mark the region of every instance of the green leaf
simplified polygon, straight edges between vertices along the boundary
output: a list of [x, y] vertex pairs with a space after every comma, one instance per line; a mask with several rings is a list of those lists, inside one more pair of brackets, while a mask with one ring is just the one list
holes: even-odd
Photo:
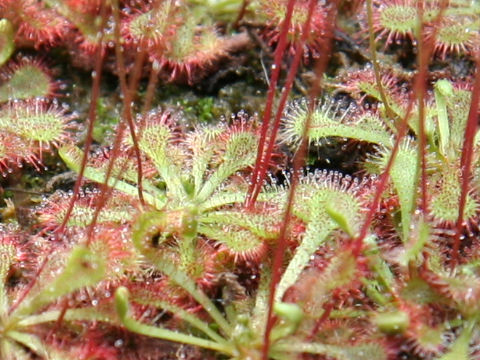
[[191, 164], [192, 164], [191, 174], [194, 180], [194, 186], [196, 194], [201, 190], [204, 181], [208, 170], [209, 165], [215, 153], [218, 149], [218, 138], [222, 131], [222, 126], [205, 126], [203, 127], [198, 127], [191, 133], [190, 133], [186, 139], [188, 146], [191, 150], [192, 154]]
[[349, 250], [346, 250], [333, 257], [327, 267], [321, 273], [318, 269], [312, 268], [306, 270], [294, 285], [302, 290], [298, 295], [298, 303], [307, 315], [316, 318], [320, 317], [324, 310], [323, 306], [329, 299], [331, 295], [331, 291], [340, 287], [347, 286], [355, 279], [357, 272], [357, 260]]
[[165, 301], [160, 300], [155, 298], [153, 299], [149, 296], [142, 297], [137, 290], [135, 296], [135, 302], [138, 303], [156, 307], [157, 308], [165, 310], [173, 314], [177, 317], [188, 323], [202, 332], [213, 340], [219, 342], [225, 341], [217, 332], [216, 332], [203, 320], [193, 314], [182, 308]]
[[[399, 199], [402, 223], [402, 237], [405, 242], [408, 237], [410, 226], [411, 218], [415, 203], [414, 202], [417, 189], [416, 187], [417, 169], [417, 147], [410, 138], [400, 144], [400, 146], [391, 169], [390, 175]], [[385, 169], [391, 155], [390, 151], [384, 149], [379, 156], [378, 161], [382, 170]]]
[[[317, 143], [324, 138], [331, 137], [337, 137], [354, 139], [384, 146], [389, 146], [392, 142], [390, 133], [386, 129], [384, 123], [377, 117], [371, 114], [363, 115], [356, 118], [351, 114], [346, 111], [340, 115], [334, 108], [334, 100], [326, 99], [323, 105], [316, 107], [311, 117], [311, 123], [307, 135], [311, 143]], [[284, 130], [282, 135], [285, 142], [298, 144], [303, 135], [304, 129], [308, 116], [307, 101], [295, 103], [291, 105], [287, 114], [284, 119]]]
[[422, 217], [411, 226], [414, 228], [411, 232], [409, 241], [405, 245], [405, 250], [404, 254], [400, 257], [400, 263], [405, 266], [407, 266], [409, 262], [419, 256], [424, 247], [429, 241], [431, 238], [430, 234], [431, 232], [429, 224], [425, 222]]
[[295, 333], [301, 322], [304, 317], [303, 312], [299, 305], [292, 303], [288, 303], [280, 302], [274, 304], [274, 313], [278, 315], [282, 320], [274, 326], [270, 338], [273, 343], [279, 339], [280, 339], [291, 335]]
[[220, 186], [223, 182], [238, 171], [254, 164], [256, 157], [258, 140], [256, 134], [250, 131], [235, 131], [230, 129], [230, 134], [223, 153], [220, 157], [223, 161], [216, 170], [204, 183], [204, 185], [197, 195], [198, 202], [202, 202], [208, 199]]
[[242, 191], [242, 192], [238, 191], [232, 192], [222, 191], [213, 194], [206, 200], [202, 203], [199, 204], [199, 213], [210, 211], [216, 208], [223, 207], [221, 206], [238, 203], [241, 203], [245, 201], [246, 193]]
[[377, 326], [380, 331], [387, 334], [400, 334], [404, 333], [410, 324], [410, 320], [409, 316], [406, 312], [399, 310], [395, 310], [395, 311], [376, 313], [373, 319], [373, 323]]
[[170, 330], [147, 325], [140, 322], [131, 317], [129, 306], [129, 295], [128, 290], [124, 287], [119, 287], [115, 293], [115, 305], [117, 313], [121, 321], [126, 328], [131, 331], [143, 335], [181, 343], [197, 346], [204, 348], [213, 350], [232, 356], [234, 352], [233, 346], [224, 341], [220, 342], [216, 342]]
[[[443, 164], [442, 169], [431, 176], [431, 190], [430, 194], [431, 199], [430, 206], [430, 211], [434, 218], [437, 222], [454, 224], [458, 217], [458, 207], [460, 195], [462, 191], [461, 184], [461, 173], [455, 164]], [[480, 203], [476, 196], [469, 191], [466, 196], [466, 200], [463, 217], [466, 222], [476, 221], [477, 212], [480, 208]]]
[[453, 344], [449, 351], [445, 354], [436, 360], [473, 360], [469, 355], [469, 344], [474, 327], [475, 321], [470, 321], [466, 323], [465, 327], [460, 335]]
[[9, 273], [11, 267], [15, 260], [16, 250], [13, 244], [7, 243], [0, 243], [0, 319], [4, 318], [8, 314], [9, 308], [9, 304], [7, 290], [5, 286], [7, 282], [7, 277]]
[[278, 285], [274, 300], [280, 301], [287, 289], [295, 283], [299, 276], [310, 260], [311, 255], [326, 241], [328, 235], [337, 228], [346, 228], [350, 234], [355, 234], [359, 223], [360, 205], [354, 194], [359, 184], [348, 178], [342, 178], [339, 174], [334, 172], [329, 173], [323, 172], [304, 180], [308, 183], [298, 185], [294, 213], [306, 222], [306, 229], [302, 241], [295, 251], [294, 256], [289, 263]]
[[[44, 67], [44, 65], [37, 61], [26, 58], [18, 63], [14, 63], [12, 67], [14, 71], [0, 87], [0, 102], [5, 102], [13, 100], [23, 100], [47, 97], [52, 97], [53, 80]], [[27, 112], [21, 115], [34, 123], [33, 130], [37, 127], [48, 122], [55, 124], [55, 120], [52, 115], [36, 114], [29, 114]], [[28, 134], [28, 125], [23, 135], [34, 135], [38, 132], [32, 132], [32, 134]], [[43, 133], [41, 137], [47, 137], [48, 133]]]
[[[153, 112], [150, 117], [146, 119], [147, 123], [143, 129], [141, 136], [138, 141], [141, 151], [149, 157], [153, 162], [159, 174], [166, 183], [168, 191], [172, 193], [177, 198], [182, 198], [186, 195], [182, 181], [182, 170], [179, 166], [186, 160], [186, 155], [182, 153], [183, 149], [179, 146], [175, 146], [171, 143], [175, 135], [173, 130], [167, 122], [162, 121], [162, 117]], [[180, 164], [171, 160], [178, 156]]]
[[1, 19], [0, 22], [0, 66], [4, 65], [8, 60], [11, 56], [14, 51], [15, 47], [14, 39], [15, 35], [12, 23], [7, 19]]
[[341, 229], [347, 233], [350, 237], [354, 237], [354, 235], [353, 231], [350, 227], [349, 222], [347, 218], [342, 212], [337, 210], [332, 204], [328, 204], [324, 207], [326, 212], [338, 226]]
[[246, 259], [251, 258], [255, 258], [257, 254], [261, 254], [265, 248], [264, 244], [264, 240], [249, 230], [233, 225], [226, 227], [214, 225], [199, 227], [199, 232], [212, 240], [215, 240], [219, 243], [223, 244], [235, 258], [241, 258]]
[[30, 334], [21, 332], [13, 331], [8, 331], [6, 335], [11, 339], [21, 344], [28, 349], [32, 350], [36, 354], [42, 357], [42, 358], [49, 359], [49, 353], [45, 345], [37, 336]]
[[[86, 308], [69, 308], [64, 315], [64, 320], [75, 321], [86, 321], [97, 322], [99, 321], [116, 325], [118, 325], [118, 320], [111, 314], [93, 307], [91, 308], [86, 307]], [[27, 327], [44, 323], [57, 321], [61, 314], [61, 310], [49, 310], [36, 315], [31, 315], [17, 322], [17, 327]]]
[[322, 354], [337, 360], [388, 360], [387, 350], [380, 344], [375, 342], [367, 343], [360, 343], [353, 345], [344, 344], [340, 346], [334, 345], [329, 345], [311, 342], [307, 343], [288, 341], [290, 342], [281, 342], [272, 345], [272, 351], [283, 351], [301, 353]]
[[449, 143], [450, 148], [454, 150], [457, 158], [459, 156], [463, 146], [466, 126], [470, 109], [471, 97], [472, 94], [470, 90], [455, 88], [453, 88], [453, 92], [444, 94], [446, 95], [445, 99], [447, 103], [447, 108], [450, 132]]
[[65, 265], [61, 273], [48, 285], [43, 284], [42, 288], [37, 293], [33, 292], [17, 309], [12, 316], [19, 316], [27, 314], [31, 314], [39, 310], [43, 307], [58, 300], [58, 298], [71, 293], [79, 289], [97, 284], [105, 276], [105, 265], [104, 260], [95, 255], [87, 248], [83, 246], [78, 246], [71, 251], [70, 256]]
[[237, 210], [233, 209], [231, 210], [221, 210], [207, 213], [199, 218], [199, 222], [203, 224], [214, 224], [224, 226], [235, 225], [247, 229], [256, 235], [263, 238], [275, 238], [278, 234], [278, 219], [270, 214], [267, 215], [263, 214], [250, 213], [243, 210]]
[[265, 266], [261, 269], [260, 278], [260, 282], [257, 291], [255, 299], [255, 304], [251, 316], [251, 326], [252, 330], [256, 333], [264, 333], [267, 321], [268, 307], [270, 289], [270, 285], [272, 276], [271, 272], [272, 270], [270, 266]]
[[305, 233], [301, 243], [296, 249], [294, 256], [290, 261], [280, 281], [277, 286], [277, 289], [275, 293], [275, 301], [279, 303], [290, 286], [294, 285], [302, 272], [309, 262], [312, 256], [318, 248], [318, 247], [324, 243], [328, 235], [333, 229], [332, 227], [328, 228], [316, 229], [309, 227]]
[[[369, 265], [374, 272], [379, 282], [390, 291], [393, 291], [395, 284], [395, 277], [390, 268], [388, 264], [382, 257], [380, 254], [380, 250], [376, 242], [377, 238], [375, 235], [370, 235], [365, 238], [364, 243], [367, 247], [365, 253], [369, 261]], [[365, 279], [366, 281], [370, 280]]]
[[453, 95], [453, 87], [448, 80], [443, 79], [436, 82], [434, 86], [434, 90], [435, 100], [437, 111], [438, 129], [439, 141], [440, 145], [439, 147], [441, 154], [445, 156], [448, 154], [448, 150], [450, 135], [450, 130], [447, 109], [447, 104], [446, 97]]
[[14, 340], [2, 336], [0, 339], [0, 358], [3, 360], [31, 360], [32, 357], [30, 351]]
[[290, 322], [298, 325], [303, 318], [304, 316], [303, 312], [297, 304], [280, 302], [275, 304], [274, 305], [274, 312], [281, 317], [288, 320]]
[[[64, 146], [59, 149], [59, 155], [68, 167], [79, 174], [81, 164], [81, 160], [83, 156], [83, 152], [78, 147], [72, 146]], [[138, 197], [138, 188], [128, 183], [118, 179], [110, 177], [108, 184], [111, 187], [133, 197]], [[146, 202], [158, 209], [160, 209], [164, 207], [166, 200], [165, 193], [156, 190], [153, 194], [146, 192], [143, 194]], [[103, 184], [105, 180], [105, 171], [86, 166], [84, 175], [87, 179]]]

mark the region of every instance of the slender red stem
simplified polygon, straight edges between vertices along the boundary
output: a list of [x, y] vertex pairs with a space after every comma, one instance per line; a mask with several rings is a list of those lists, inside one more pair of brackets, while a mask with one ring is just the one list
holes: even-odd
[[321, 325], [328, 320], [333, 309], [334, 305], [332, 302], [327, 302], [323, 307], [324, 311], [319, 319], [315, 321], [315, 323], [311, 331], [306, 340], [308, 341], [312, 341], [314, 337], [317, 333], [320, 328]]
[[100, 85], [104, 54], [105, 51], [103, 47], [104, 30], [107, 19], [107, 6], [103, 2], [100, 11], [100, 16], [102, 20], [100, 35], [98, 40], [95, 58], [95, 63], [92, 78], [93, 76], [92, 89], [90, 103], [88, 114], [88, 122], [87, 133], [84, 147], [84, 151], [77, 179], [74, 186], [73, 195], [69, 203], [66, 213], [60, 226], [56, 233], [60, 235], [64, 233], [65, 228], [71, 215], [77, 199], [79, 195], [88, 159], [88, 155], [90, 151], [93, 140], [93, 132], [96, 119], [96, 115], [98, 99], [100, 96]]
[[61, 307], [60, 313], [54, 325], [47, 335], [46, 338], [49, 339], [58, 331], [64, 319], [66, 313], [69, 308], [68, 301], [66, 300], [64, 300], [62, 305], [61, 306]]
[[476, 56], [476, 70], [468, 118], [465, 130], [465, 140], [463, 145], [461, 161], [461, 170], [462, 182], [461, 193], [459, 203], [459, 210], [456, 225], [456, 229], [452, 251], [451, 269], [454, 269], [459, 260], [459, 253], [462, 229], [463, 229], [464, 214], [467, 196], [470, 190], [471, 169], [473, 158], [474, 140], [477, 129], [479, 104], [480, 98], [480, 51], [477, 51]]
[[[143, 196], [143, 177], [141, 153], [139, 148], [138, 141], [135, 129], [135, 125], [132, 116], [132, 110], [131, 106], [133, 98], [133, 93], [136, 89], [141, 72], [140, 69], [143, 65], [143, 61], [146, 55], [145, 49], [143, 50], [137, 55], [130, 88], [127, 83], [125, 63], [121, 41], [120, 26], [120, 20], [118, 4], [118, 0], [114, 0], [112, 5], [114, 21], [115, 21], [114, 31], [115, 41], [115, 52], [121, 90], [123, 95], [123, 119], [126, 120], [132, 137], [133, 147], [137, 163], [137, 182], [138, 196], [141, 204], [146, 205]], [[106, 181], [107, 184], [108, 177]]]
[[277, 84], [279, 78], [282, 60], [287, 44], [287, 37], [296, 0], [289, 0], [287, 4], [286, 16], [283, 22], [279, 36], [279, 41], [274, 54], [274, 63], [270, 80], [270, 85], [268, 90], [265, 111], [263, 116], [263, 120], [255, 165], [252, 175], [252, 181], [247, 193], [246, 206], [251, 209], [255, 203], [263, 183], [264, 178], [260, 178], [261, 169], [265, 166], [264, 161], [265, 154], [264, 153], [265, 144], [269, 135], [270, 123]]
[[[135, 101], [137, 96], [137, 90], [142, 73], [143, 67], [144, 62], [148, 54], [146, 46], [141, 46], [140, 52], [138, 54], [135, 58], [135, 63], [134, 61], [133, 69], [129, 78], [128, 91], [129, 91], [131, 103]], [[117, 56], [117, 65], [119, 61], [120, 62], [124, 63], [123, 58], [123, 53], [119, 59]], [[123, 68], [125, 71], [125, 67], [123, 64]], [[123, 73], [123, 77], [126, 75]], [[122, 77], [119, 73], [120, 77]]]
[[364, 240], [368, 232], [371, 223], [380, 204], [381, 197], [386, 188], [392, 166], [398, 152], [401, 141], [405, 136], [407, 131], [407, 124], [413, 105], [413, 100], [410, 100], [406, 114], [400, 124], [397, 136], [388, 161], [384, 171], [381, 175], [376, 187], [375, 195], [360, 231], [359, 236], [353, 241], [352, 254], [357, 258], [358, 258], [362, 249]]
[[150, 110], [153, 100], [154, 92], [158, 79], [159, 71], [159, 67], [154, 63], [151, 68], [148, 82], [147, 87], [144, 103], [142, 107], [141, 114], [144, 115]]
[[[93, 132], [96, 115], [97, 104], [100, 93], [100, 81], [103, 62], [104, 49], [103, 48], [104, 31], [107, 20], [107, 6], [105, 2], [101, 3], [100, 14], [101, 22], [95, 58], [94, 73], [90, 103], [88, 114], [88, 123], [87, 134], [84, 147], [85, 149], [77, 179], [74, 186], [73, 193], [63, 220], [61, 224], [54, 234], [55, 241], [59, 241], [64, 232], [71, 215], [80, 191], [91, 145], [93, 141]], [[53, 243], [48, 252], [40, 264], [32, 280], [8, 311], [12, 313], [23, 301], [31, 291], [40, 275], [43, 271], [50, 258], [50, 256], [56, 247]]]
[[419, 145], [420, 185], [421, 202], [420, 207], [423, 214], [427, 214], [429, 210], [428, 207], [427, 170], [426, 153], [427, 142], [425, 128], [425, 97], [427, 90], [427, 75], [429, 62], [433, 52], [438, 27], [437, 25], [443, 17], [444, 12], [448, 4], [447, 0], [442, 0], [438, 14], [433, 22], [433, 26], [434, 30], [428, 43], [425, 39], [424, 32], [424, 0], [418, 2], [417, 10], [418, 12], [418, 42], [418, 63], [419, 71], [414, 84], [413, 88], [418, 100], [419, 128], [419, 133], [418, 137]]
[[427, 90], [427, 75], [429, 62], [433, 52], [438, 27], [437, 25], [443, 17], [444, 12], [448, 4], [447, 0], [442, 0], [438, 14], [434, 20], [432, 25], [434, 29], [429, 42], [425, 41], [423, 17], [424, 19], [424, 0], [418, 2], [417, 10], [418, 12], [418, 42], [418, 59], [417, 61], [419, 70], [413, 86], [413, 91], [417, 96], [418, 101], [419, 131], [418, 137], [419, 145], [418, 162], [420, 165], [420, 208], [423, 214], [428, 214], [429, 209], [428, 202], [428, 189], [426, 152], [427, 142], [425, 128], [425, 97]]
[[[144, 205], [142, 179], [143, 177], [141, 156], [138, 144], [138, 137], [135, 131], [135, 125], [133, 121], [131, 104], [133, 97], [133, 93], [136, 89], [141, 74], [140, 70], [147, 54], [142, 50], [135, 60], [133, 73], [131, 79], [130, 84], [127, 84], [126, 75], [126, 71], [120, 39], [120, 30], [119, 26], [120, 22], [119, 15], [118, 2], [114, 0], [113, 11], [115, 26], [114, 34], [116, 42], [115, 47], [120, 83], [123, 95], [123, 120], [126, 120], [129, 127], [137, 162], [137, 180], [139, 199], [142, 205]], [[119, 125], [114, 142], [111, 159], [108, 165], [105, 176], [105, 180], [101, 187], [101, 194], [92, 219], [87, 232], [87, 246], [92, 242], [95, 226], [102, 209], [113, 190], [107, 185], [114, 167], [115, 160], [118, 158], [125, 128], [125, 122], [123, 121]], [[142, 112], [146, 112], [149, 108], [151, 104], [159, 70], [153, 65], [149, 79], [145, 103]], [[138, 133], [141, 133], [141, 125]]]
[[[259, 169], [258, 178], [259, 182], [252, 195], [252, 200], [256, 200], [261, 190], [264, 178], [265, 179], [271, 159], [283, 113], [285, 107], [297, 73], [298, 67], [299, 67], [302, 55], [303, 45], [301, 49], [296, 48], [296, 52], [284, 85], [278, 105], [273, 124], [267, 140], [267, 146], [261, 163], [262, 165]], [[299, 43], [304, 44], [308, 35]], [[312, 18], [310, 11], [308, 19]], [[308, 20], [308, 29], [310, 26], [310, 20]]]
[[[315, 104], [314, 100], [319, 94], [321, 87], [320, 80], [312, 88], [310, 94], [310, 98], [306, 123], [303, 132], [301, 145], [295, 156], [293, 164], [293, 169], [287, 201], [286, 209], [283, 218], [282, 225], [277, 242], [272, 265], [272, 275], [268, 303], [267, 322], [264, 337], [262, 352], [262, 356], [263, 360], [268, 360], [268, 356], [270, 347], [270, 335], [274, 325], [275, 320], [273, 314], [273, 308], [276, 288], [280, 280], [282, 266], [284, 253], [288, 236], [288, 227], [291, 217], [300, 170], [303, 167], [308, 145], [307, 135], [311, 124], [311, 115], [313, 112]], [[309, 0], [308, 15], [302, 30], [302, 35], [300, 41], [296, 44], [295, 55], [292, 66], [292, 70], [287, 79], [284, 91], [282, 94], [281, 102], [286, 100], [296, 73], [296, 69], [301, 59], [303, 46], [310, 32], [311, 20], [317, 5], [317, 0]], [[318, 79], [322, 79], [322, 76], [328, 63], [330, 51], [330, 43], [328, 40], [332, 37], [336, 15], [327, 17], [332, 20], [330, 28], [326, 30], [327, 34], [323, 54], [325, 54], [316, 65], [316, 75]], [[282, 111], [280, 103], [275, 119], [275, 123], [277, 130]], [[276, 136], [269, 137], [270, 144], [266, 154], [271, 154]], [[333, 5], [331, 9], [337, 10]]]
[[102, 210], [114, 189], [107, 185], [111, 177], [115, 162], [119, 156], [125, 129], [128, 124], [130, 131], [137, 160], [137, 175], [138, 187], [139, 199], [142, 205], [144, 205], [142, 182], [141, 183], [142, 173], [141, 156], [135, 131], [135, 126], [133, 122], [131, 110], [131, 98], [126, 79], [126, 73], [121, 45], [119, 10], [118, 1], [113, 1], [112, 9], [115, 25], [114, 29], [115, 43], [115, 47], [117, 59], [117, 64], [119, 68], [119, 76], [123, 97], [123, 115], [122, 120], [119, 124], [115, 138], [110, 160], [105, 175], [105, 180], [101, 187], [100, 195], [98, 201], [92, 220], [87, 230], [87, 247], [91, 244], [98, 218]]
[[[390, 172], [399, 149], [401, 141], [407, 133], [408, 127], [408, 121], [415, 101], [416, 93], [422, 93], [421, 98], [422, 100], [418, 107], [424, 112], [423, 103], [426, 90], [426, 82], [429, 60], [431, 56], [436, 32], [433, 33], [430, 43], [425, 43], [422, 31], [420, 29], [419, 34], [420, 42], [419, 57], [418, 61], [419, 65], [419, 69], [416, 75], [413, 87], [414, 91], [410, 97], [406, 113], [399, 125], [397, 136], [384, 172], [381, 175], [377, 185], [375, 195], [359, 234], [353, 244], [353, 253], [357, 258], [362, 249], [363, 241], [367, 235], [370, 225], [379, 206], [382, 195], [387, 185]], [[425, 152], [426, 144], [425, 140], [424, 121], [425, 116], [423, 112], [419, 114], [420, 127], [423, 122], [423, 130], [420, 131], [420, 152], [419, 157], [421, 160], [422, 211], [427, 211], [428, 204], [427, 199], [427, 190], [426, 167]], [[434, 22], [435, 24], [439, 22], [447, 5], [447, 0], [442, 0], [439, 13]], [[373, 31], [371, 25], [369, 31]]]
[[243, 0], [242, 4], [236, 19], [235, 20], [232, 26], [233, 29], [237, 29], [241, 20], [242, 20], [245, 15], [247, 7], [248, 7], [250, 1], [248, 0]]

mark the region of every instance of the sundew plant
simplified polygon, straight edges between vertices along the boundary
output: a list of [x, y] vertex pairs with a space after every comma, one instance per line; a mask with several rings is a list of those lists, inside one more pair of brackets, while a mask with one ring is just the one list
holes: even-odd
[[480, 4], [465, 0], [61, 0], [0, 0], [0, 359], [99, 359], [376, 360], [474, 360], [480, 358], [480, 136], [478, 132], [480, 83]]

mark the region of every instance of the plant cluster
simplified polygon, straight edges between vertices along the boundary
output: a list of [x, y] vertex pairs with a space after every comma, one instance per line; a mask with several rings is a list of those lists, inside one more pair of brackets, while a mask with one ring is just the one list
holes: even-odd
[[[385, 39], [385, 47], [394, 43], [399, 43], [406, 39], [417, 42], [423, 35], [433, 43], [435, 53], [443, 59], [449, 54], [455, 53], [472, 55], [478, 46], [478, 9], [467, 2], [460, 1], [444, 2], [433, 0], [420, 3], [416, 1], [408, 0], [401, 1], [397, 0], [380, 0], [373, 3], [373, 29], [378, 39]], [[418, 32], [418, 11], [421, 7], [422, 13], [424, 33]], [[364, 19], [360, 22], [364, 32], [368, 32], [368, 22], [366, 18], [366, 10], [359, 15]]]
[[56, 82], [44, 64], [39, 60], [27, 57], [22, 57], [17, 60], [11, 60], [2, 68], [0, 92], [0, 133], [3, 140], [0, 146], [0, 169], [4, 175], [15, 167], [21, 167], [25, 161], [40, 169], [42, 154], [70, 140], [69, 130], [76, 126], [72, 123], [75, 118], [75, 114], [67, 114], [67, 108], [61, 106], [54, 98], [60, 85]]
[[[0, 0], [0, 145], [1, 197], [5, 201], [0, 226], [0, 359], [28, 359], [286, 359], [387, 360], [392, 359], [471, 360], [478, 358], [480, 345], [480, 247], [478, 243], [480, 204], [480, 136], [477, 129], [480, 77], [474, 70], [480, 63], [479, 7], [467, 1], [370, 0], [349, 2], [293, 0], [258, 1], [84, 0]], [[164, 101], [163, 92], [205, 91], [204, 81], [228, 86], [232, 73], [255, 86], [269, 85], [265, 109], [250, 115], [236, 108], [218, 122], [190, 122], [180, 106], [186, 99]], [[21, 204], [19, 194], [42, 194], [35, 207]], [[84, 71], [92, 71], [91, 92], [83, 88]], [[206, 100], [199, 95], [198, 110], [204, 113]], [[355, 29], [340, 26], [355, 19]], [[276, 88], [283, 90], [275, 102]]]

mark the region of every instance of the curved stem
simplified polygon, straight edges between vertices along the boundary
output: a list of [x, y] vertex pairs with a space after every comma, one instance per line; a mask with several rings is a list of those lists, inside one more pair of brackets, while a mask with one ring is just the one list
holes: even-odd
[[[94, 67], [92, 88], [92, 92], [88, 114], [88, 124], [84, 156], [81, 163], [79, 174], [75, 183], [72, 197], [62, 222], [55, 234], [55, 240], [59, 240], [63, 233], [73, 211], [76, 201], [80, 192], [80, 188], [83, 180], [83, 176], [87, 164], [88, 156], [93, 140], [94, 123], [96, 118], [96, 111], [98, 99], [100, 95], [100, 80], [104, 54], [104, 50], [102, 46], [104, 37], [104, 31], [107, 21], [107, 2], [101, 2], [100, 15], [101, 22], [96, 51], [96, 59]], [[56, 247], [52, 245], [43, 260], [39, 266], [33, 279], [9, 310], [9, 313], [13, 313], [16, 309], [26, 297], [34, 286], [39, 276], [43, 271], [51, 255]]]
[[147, 51], [144, 49], [138, 54], [135, 60], [135, 64], [130, 86], [128, 86], [126, 78], [126, 70], [121, 41], [120, 26], [120, 18], [119, 13], [118, 0], [114, 0], [112, 5], [114, 21], [115, 52], [119, 75], [120, 85], [123, 96], [123, 117], [127, 122], [132, 139], [135, 155], [137, 162], [137, 176], [138, 196], [141, 203], [144, 207], [145, 203], [143, 196], [143, 191], [142, 180], [143, 176], [141, 155], [138, 143], [138, 138], [135, 129], [135, 125], [133, 121], [131, 105], [134, 98], [133, 93], [137, 85], [141, 71], [140, 70]]
[[252, 207], [254, 204], [262, 186], [263, 179], [260, 175], [264, 166], [265, 150], [265, 146], [266, 142], [269, 138], [270, 123], [274, 103], [275, 92], [280, 73], [281, 65], [281, 61], [287, 45], [287, 38], [288, 30], [290, 25], [294, 7], [296, 0], [289, 0], [287, 4], [286, 13], [279, 36], [279, 42], [275, 51], [274, 58], [274, 64], [272, 67], [273, 70], [271, 75], [270, 84], [267, 95], [267, 99], [263, 119], [255, 166], [252, 175], [252, 181], [248, 191], [246, 202], [247, 207]]
[[220, 342], [205, 339], [190, 335], [184, 334], [174, 331], [144, 324], [134, 319], [130, 316], [129, 293], [127, 289], [123, 287], [117, 289], [115, 296], [115, 305], [118, 316], [125, 327], [129, 330], [136, 333], [148, 336], [162, 339], [196, 346], [217, 351], [231, 356], [235, 356], [235, 351], [234, 346], [225, 340]]
[[458, 262], [461, 236], [463, 226], [465, 206], [466, 206], [466, 199], [470, 189], [469, 183], [470, 183], [472, 160], [473, 162], [473, 153], [475, 134], [477, 129], [478, 115], [480, 96], [480, 50], [476, 54], [476, 71], [468, 118], [467, 124], [465, 130], [465, 140], [463, 145], [461, 161], [461, 168], [462, 182], [461, 193], [459, 203], [459, 208], [453, 247], [452, 252], [452, 258], [451, 267], [453, 270]]
[[[307, 136], [311, 123], [314, 106], [314, 100], [320, 91], [320, 85], [321, 81], [317, 81], [313, 87], [310, 96], [309, 107], [306, 121], [302, 136], [302, 142], [299, 149], [296, 154], [294, 160], [293, 174], [282, 224], [274, 255], [272, 267], [272, 276], [268, 304], [267, 322], [264, 337], [262, 352], [262, 356], [263, 360], [268, 360], [270, 345], [270, 335], [274, 325], [273, 306], [275, 299], [275, 294], [280, 278], [283, 259], [288, 233], [288, 226], [290, 221], [295, 199], [295, 191], [298, 180], [299, 170], [303, 166], [307, 148], [308, 141]], [[302, 35], [300, 40], [297, 44], [295, 53], [294, 64], [299, 62], [302, 54], [303, 45], [304, 45], [310, 32], [310, 26], [313, 14], [318, 3], [314, 0], [309, 0], [308, 15], [302, 29]], [[327, 36], [324, 45], [324, 54], [328, 54], [330, 49], [330, 40], [333, 34], [333, 30], [336, 16], [330, 16], [326, 18], [331, 19], [330, 28], [326, 29]], [[322, 75], [327, 65], [329, 57], [326, 55], [316, 65], [315, 72], [318, 79], [322, 79]], [[331, 15], [335, 15], [336, 3], [331, 5]], [[279, 107], [278, 119], [282, 111]], [[293, 81], [295, 75], [288, 77]], [[255, 201], [256, 196], [252, 196], [251, 200]], [[269, 139], [272, 145], [273, 139]], [[263, 163], [265, 170], [267, 165]], [[259, 192], [259, 188], [257, 188], [257, 196]], [[266, 174], [264, 170], [263, 176]], [[254, 178], [253, 181], [258, 180]]]

